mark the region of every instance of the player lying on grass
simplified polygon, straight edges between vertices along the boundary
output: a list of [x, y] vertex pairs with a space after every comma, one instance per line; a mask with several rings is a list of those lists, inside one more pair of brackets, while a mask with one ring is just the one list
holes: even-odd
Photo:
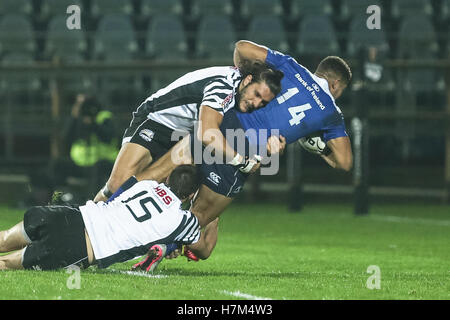
[[[147, 98], [135, 111], [130, 125], [125, 131], [120, 152], [117, 157], [110, 176], [104, 187], [97, 194], [94, 201], [106, 201], [126, 179], [139, 173], [164, 154], [177, 142], [184, 136], [190, 133], [198, 134], [201, 142], [205, 145], [212, 147], [226, 159], [244, 171], [249, 172], [257, 161], [238, 154], [227, 144], [225, 139], [218, 129], [224, 115], [230, 110], [236, 108], [241, 112], [248, 113], [263, 107], [279, 93], [281, 87], [280, 82], [283, 75], [281, 71], [275, 70], [260, 62], [251, 62], [238, 67], [214, 67], [197, 70], [186, 74]], [[194, 133], [194, 124], [197, 120], [199, 124], [198, 129]], [[205, 132], [211, 133], [206, 136]]]
[[[283, 72], [284, 76], [281, 82], [282, 88], [281, 93], [274, 99], [270, 101], [266, 107], [247, 114], [234, 110], [225, 115], [222, 125], [228, 128], [248, 130], [256, 130], [256, 134], [247, 136], [249, 143], [266, 147], [267, 141], [254, 138], [260, 137], [259, 132], [265, 130], [279, 130], [280, 140], [278, 144], [274, 142], [275, 148], [283, 149], [285, 143], [293, 143], [306, 136], [319, 132], [323, 141], [327, 146], [327, 152], [321, 152], [320, 156], [333, 168], [348, 171], [352, 168], [353, 159], [350, 140], [346, 132], [343, 114], [334, 101], [339, 98], [351, 80], [352, 75], [349, 65], [342, 59], [335, 56], [330, 56], [323, 59], [313, 73], [297, 62], [294, 58], [249, 41], [242, 40], [235, 43], [234, 62], [237, 67], [245, 61], [262, 61]], [[205, 226], [216, 219], [232, 201], [241, 190], [248, 174], [240, 172], [229, 164], [201, 164], [202, 182], [198, 194], [190, 209], [198, 218], [201, 225]], [[168, 153], [139, 175], [137, 179], [145, 179], [150, 178], [158, 180], [163, 179], [175, 164], [172, 160], [180, 154], [184, 155], [186, 164], [190, 161], [189, 143], [187, 139], [182, 141], [172, 149], [175, 157]]]
[[[215, 246], [217, 227], [213, 223], [201, 234], [198, 219], [189, 211], [181, 209], [182, 202], [192, 198], [200, 183], [197, 168], [191, 165], [182, 165], [175, 168], [168, 178], [166, 184], [148, 180], [138, 182], [133, 176], [121, 187], [123, 192], [111, 201], [95, 203], [91, 201], [82, 206], [51, 206], [33, 207], [24, 214], [24, 220], [8, 230], [0, 232], [0, 252], [14, 252], [0, 257], [0, 270], [11, 269], [30, 269], [47, 270], [63, 268], [73, 265], [84, 267], [95, 264], [100, 268], [105, 268], [117, 262], [123, 262], [145, 254], [152, 248], [159, 258], [163, 253], [159, 244], [191, 244], [190, 249], [203, 259], [207, 258]], [[135, 267], [153, 270], [153, 256]]]

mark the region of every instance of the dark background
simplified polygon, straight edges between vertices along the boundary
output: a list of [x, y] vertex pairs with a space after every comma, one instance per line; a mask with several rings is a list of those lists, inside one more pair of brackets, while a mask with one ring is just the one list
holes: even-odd
[[[352, 83], [337, 103], [344, 113], [349, 134], [353, 138], [351, 120], [355, 117], [366, 119], [368, 168], [366, 172], [369, 196], [374, 201], [412, 201], [419, 200], [448, 203], [450, 179], [449, 82], [446, 78], [450, 65], [450, 0], [425, 1], [395, 0], [389, 1], [339, 0], [333, 1], [267, 0], [243, 1], [219, 0], [136, 0], [132, 1], [106, 0], [0, 0], [0, 194], [3, 201], [16, 206], [24, 194], [30, 191], [29, 176], [54, 158], [65, 157], [59, 136], [78, 92], [94, 95], [117, 117], [117, 137], [121, 137], [131, 118], [131, 112], [152, 93], [185, 72], [206, 66], [231, 64], [234, 41], [248, 39], [291, 55], [313, 72], [319, 60], [328, 55], [338, 55], [349, 61], [354, 74]], [[320, 159], [293, 146], [283, 157], [279, 174], [275, 176], [253, 176], [240, 199], [252, 201], [287, 199], [292, 183], [300, 181], [307, 201], [354, 201], [354, 174], [332, 170]], [[368, 47], [376, 48], [377, 55], [373, 62], [383, 67], [382, 78], [377, 82], [364, 77], [364, 62], [370, 62]], [[75, 3], [81, 7], [81, 30], [70, 30], [66, 27], [67, 7]], [[369, 30], [364, 23], [370, 15], [365, 10], [372, 4], [381, 7], [381, 30]], [[289, 157], [293, 152], [297, 161], [301, 160], [298, 170], [288, 165]], [[83, 188], [83, 180], [74, 187]]]

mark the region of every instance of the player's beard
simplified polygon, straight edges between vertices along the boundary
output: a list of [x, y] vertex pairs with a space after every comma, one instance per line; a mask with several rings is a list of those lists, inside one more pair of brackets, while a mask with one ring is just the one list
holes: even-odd
[[251, 84], [249, 83], [241, 89], [241, 91], [236, 94], [236, 103], [238, 107], [237, 110], [242, 113], [250, 113], [256, 110], [253, 106], [253, 105], [248, 104], [245, 100], [244, 102], [246, 105], [247, 110], [242, 112], [240, 104], [242, 96], [244, 98], [248, 88], [248, 86]]

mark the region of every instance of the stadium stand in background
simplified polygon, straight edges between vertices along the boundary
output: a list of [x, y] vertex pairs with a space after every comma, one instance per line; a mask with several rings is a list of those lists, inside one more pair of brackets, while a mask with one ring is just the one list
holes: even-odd
[[[5, 68], [25, 68], [29, 65], [31, 71], [0, 75], [0, 97], [7, 102], [2, 105], [3, 120], [0, 160], [5, 164], [44, 163], [53, 150], [51, 138], [58, 126], [43, 126], [47, 121], [44, 114], [51, 114], [54, 120], [64, 116], [77, 93], [97, 93], [116, 112], [123, 115], [124, 123], [128, 122], [129, 112], [135, 109], [142, 99], [188, 70], [191, 65], [232, 64], [233, 45], [236, 40], [249, 39], [294, 56], [307, 67], [311, 67], [325, 55], [335, 54], [347, 58], [356, 71], [362, 48], [375, 47], [378, 60], [387, 62], [383, 70], [382, 79], [368, 90], [366, 105], [372, 111], [390, 113], [395, 117], [417, 114], [421, 112], [446, 112], [445, 69], [434, 66], [404, 67], [388, 61], [442, 61], [450, 56], [450, 0], [238, 0], [0, 0], [0, 65]], [[398, 163], [419, 167], [423, 165], [438, 166], [441, 170], [427, 171], [431, 178], [442, 181], [445, 154], [443, 125], [434, 125], [431, 114], [428, 121], [378, 118], [371, 120], [374, 126], [371, 132], [371, 159], [387, 166]], [[82, 29], [69, 31], [64, 27], [68, 5], [80, 5]], [[370, 30], [365, 27], [368, 5], [377, 5], [381, 8], [382, 30]], [[350, 89], [338, 103], [346, 114], [353, 115], [359, 107]], [[71, 66], [84, 65], [65, 72], [43, 72], [33, 69], [33, 65]], [[47, 145], [25, 151], [18, 144]], [[352, 86], [354, 90], [361, 82], [360, 73], [356, 72]], [[153, 68], [125, 67], [134, 63], [148, 65]], [[382, 183], [380, 175], [374, 175], [373, 183]], [[428, 181], [424, 187], [443, 187]], [[15, 124], [19, 121], [28, 124], [20, 129]], [[108, 65], [110, 69], [97, 67], [102, 63]], [[386, 134], [395, 127], [396, 134]], [[170, 66], [164, 70], [158, 64]], [[56, 99], [60, 109], [55, 109]], [[59, 95], [55, 98], [55, 88]]]
[[[401, 43], [402, 29], [408, 28], [408, 20], [414, 21], [414, 16], [420, 15], [421, 19], [416, 23], [429, 24], [425, 28], [435, 34], [436, 42], [432, 47], [438, 57], [446, 56], [448, 45], [449, 0], [422, 1], [396, 0], [389, 1], [373, 0], [342, 0], [338, 1], [318, 0], [182, 0], [2, 0], [0, 15], [3, 30], [9, 30], [10, 39], [3, 37], [0, 44], [7, 47], [19, 43], [27, 46], [26, 50], [32, 52], [35, 59], [39, 61], [49, 59], [46, 42], [53, 36], [57, 17], [67, 16], [66, 10], [69, 5], [79, 5], [82, 12], [82, 23], [86, 46], [78, 49], [84, 50], [84, 58], [88, 60], [97, 60], [102, 46], [97, 43], [99, 35], [108, 42], [114, 42], [113, 38], [125, 37], [136, 42], [132, 47], [128, 43], [117, 51], [109, 54], [121, 60], [159, 59], [157, 49], [152, 47], [156, 40], [163, 41], [162, 47], [166, 48], [168, 42], [173, 41], [175, 50], [169, 54], [177, 58], [198, 58], [208, 54], [204, 42], [209, 37], [218, 42], [209, 32], [214, 33], [216, 29], [223, 28], [224, 46], [228, 46], [229, 39], [233, 41], [246, 37], [254, 37], [255, 41], [267, 41], [277, 49], [298, 55], [310, 47], [316, 47], [318, 41], [317, 37], [307, 35], [310, 27], [317, 33], [326, 32], [329, 37], [321, 42], [330, 42], [327, 49], [346, 55], [352, 55], [355, 49], [348, 42], [353, 35], [353, 40], [364, 39], [365, 28], [357, 28], [357, 18], [361, 19], [368, 5], [376, 4], [382, 8], [383, 30], [383, 41], [387, 41], [390, 48], [388, 52], [389, 58], [395, 58], [399, 52]], [[149, 29], [166, 28], [170, 30], [167, 39], [163, 38], [158, 30]], [[11, 34], [15, 29], [22, 34], [17, 36]], [[168, 15], [173, 22], [163, 22]], [[358, 29], [361, 33], [359, 38], [354, 38]], [[222, 53], [219, 48], [210, 55]]]

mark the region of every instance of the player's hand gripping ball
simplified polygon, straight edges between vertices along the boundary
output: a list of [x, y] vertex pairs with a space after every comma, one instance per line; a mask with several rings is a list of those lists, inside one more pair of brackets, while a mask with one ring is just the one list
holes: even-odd
[[322, 140], [320, 136], [313, 135], [311, 136], [304, 137], [298, 140], [298, 143], [307, 151], [314, 154], [320, 155], [325, 154], [328, 150], [326, 143]]

